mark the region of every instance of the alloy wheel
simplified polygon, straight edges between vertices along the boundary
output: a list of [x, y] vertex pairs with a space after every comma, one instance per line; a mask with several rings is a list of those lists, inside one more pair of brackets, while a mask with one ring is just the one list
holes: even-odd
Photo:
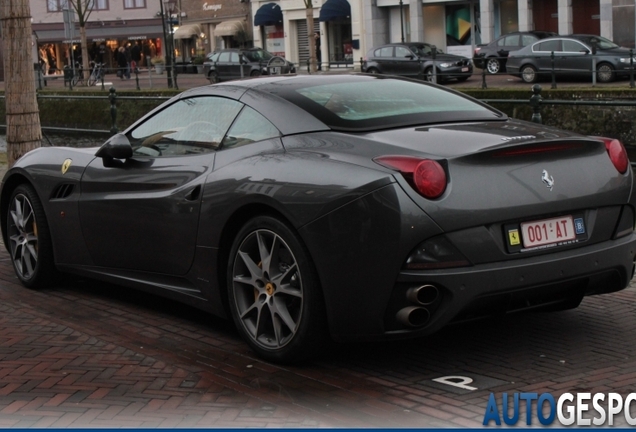
[[298, 263], [288, 244], [275, 232], [263, 228], [249, 233], [240, 245], [235, 255], [232, 273], [232, 287], [236, 310], [239, 320], [245, 331], [254, 343], [262, 348], [269, 350], [282, 348], [292, 340], [298, 331], [303, 309], [303, 294], [302, 279]]
[[498, 60], [494, 58], [490, 58], [492, 59], [488, 59], [486, 64], [486, 68], [489, 74], [495, 74], [499, 73], [501, 68], [499, 60]]
[[28, 197], [23, 194], [16, 194], [10, 205], [8, 227], [8, 234], [10, 245], [10, 253], [16, 270], [23, 279], [29, 279], [33, 277], [35, 273], [38, 260], [38, 228], [33, 207]]

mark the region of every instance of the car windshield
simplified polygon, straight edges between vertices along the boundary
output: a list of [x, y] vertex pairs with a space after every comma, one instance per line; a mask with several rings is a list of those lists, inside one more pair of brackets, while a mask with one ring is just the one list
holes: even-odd
[[247, 59], [252, 62], [258, 62], [263, 60], [267, 61], [271, 59], [273, 55], [267, 51], [266, 51], [262, 49], [258, 50], [254, 50], [244, 51], [244, 54]]
[[477, 120], [492, 120], [505, 118], [505, 115], [470, 98], [427, 83], [383, 77], [377, 79], [349, 80], [314, 86], [301, 87], [295, 90], [296, 95], [287, 98], [306, 110], [334, 129], [339, 130], [376, 130], [410, 124], [423, 124], [435, 122], [447, 122]]
[[598, 36], [594, 36], [589, 38], [586, 42], [590, 45], [594, 39], [597, 41], [597, 47], [600, 49], [613, 49], [619, 47], [619, 46], [610, 40], [603, 37]]

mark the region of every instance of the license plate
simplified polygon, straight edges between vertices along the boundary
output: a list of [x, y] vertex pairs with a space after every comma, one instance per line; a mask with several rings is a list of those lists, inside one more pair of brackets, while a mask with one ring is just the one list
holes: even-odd
[[462, 67], [461, 70], [461, 72], [468, 72], [469, 70], [469, 68], [467, 67]]
[[562, 217], [549, 219], [525, 223], [521, 223], [521, 228], [524, 248], [528, 248], [533, 247], [570, 240], [576, 238], [572, 216], [564, 216]]

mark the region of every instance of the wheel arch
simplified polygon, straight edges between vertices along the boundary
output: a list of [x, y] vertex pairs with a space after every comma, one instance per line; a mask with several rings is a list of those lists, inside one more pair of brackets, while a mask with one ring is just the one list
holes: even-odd
[[35, 189], [34, 185], [29, 180], [27, 177], [20, 173], [16, 173], [5, 179], [0, 196], [0, 218], [2, 238], [6, 248], [7, 242], [7, 211], [9, 207], [9, 200], [14, 190], [19, 186], [23, 184], [28, 184]]
[[[315, 266], [309, 250], [302, 235], [289, 217], [268, 203], [256, 202], [246, 204], [236, 209], [228, 218], [222, 230], [218, 245], [219, 251], [217, 261], [217, 280], [220, 294], [225, 312], [230, 316], [228, 294], [226, 289], [227, 285], [227, 266], [229, 265], [230, 253], [234, 240], [236, 236], [244, 225], [250, 220], [259, 216], [269, 216], [275, 218], [289, 226], [298, 236], [301, 240], [306, 252], [309, 256], [313, 266]], [[324, 300], [324, 294], [320, 274], [316, 271], [320, 293]]]

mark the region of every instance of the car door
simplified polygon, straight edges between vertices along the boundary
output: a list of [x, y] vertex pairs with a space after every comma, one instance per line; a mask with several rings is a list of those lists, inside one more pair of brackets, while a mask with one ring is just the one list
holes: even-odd
[[497, 55], [502, 61], [506, 61], [510, 51], [515, 51], [521, 48], [520, 41], [520, 35], [516, 34], [514, 35], [510, 35], [498, 41], [497, 51]]
[[400, 46], [396, 46], [394, 51], [395, 69], [394, 74], [404, 76], [415, 77], [421, 74], [421, 64], [419, 58], [411, 52], [408, 48]]
[[555, 72], [558, 72], [556, 61], [556, 59], [561, 52], [561, 39], [550, 40], [536, 43], [533, 47], [533, 60], [542, 77], [549, 77], [552, 70], [552, 53], [554, 53], [555, 59]]
[[386, 47], [382, 47], [376, 50], [374, 54], [375, 56], [374, 60], [375, 60], [379, 68], [381, 73], [386, 74], [394, 74], [396, 69], [395, 60], [393, 55], [394, 47], [392, 46], [388, 46]]
[[241, 67], [240, 56], [238, 52], [232, 51], [234, 52], [230, 52], [230, 58], [228, 67], [229, 71], [230, 79], [238, 79], [242, 78], [241, 73]]
[[216, 152], [223, 137], [242, 107], [242, 103], [229, 99], [210, 96], [200, 96], [179, 100], [145, 120], [126, 134], [133, 148], [133, 156], [124, 161], [96, 158], [86, 169], [82, 177], [79, 207], [82, 230], [90, 256], [95, 265], [108, 268], [129, 269], [175, 275], [184, 275], [191, 266], [194, 257], [202, 195], [206, 177], [212, 170]]
[[556, 60], [556, 69], [558, 69], [560, 73], [566, 73], [572, 76], [579, 77], [587, 76], [591, 78], [592, 62], [591, 49], [587, 47], [582, 43], [576, 40], [564, 39], [562, 42], [562, 51]]
[[232, 79], [231, 75], [230, 62], [230, 51], [224, 51], [219, 54], [219, 58], [216, 64], [216, 68], [220, 80], [228, 80]]

